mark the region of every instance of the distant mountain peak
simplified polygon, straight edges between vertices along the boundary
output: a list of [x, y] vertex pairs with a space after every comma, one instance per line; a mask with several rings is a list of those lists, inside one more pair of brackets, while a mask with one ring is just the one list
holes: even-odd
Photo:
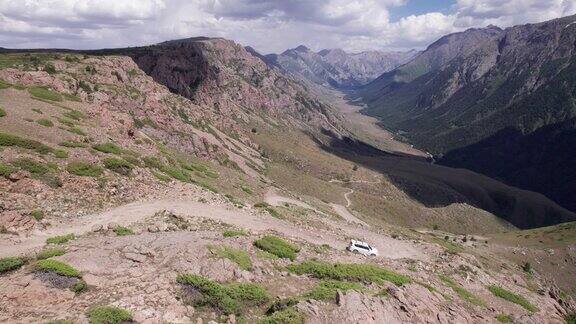
[[309, 52], [310, 50], [309, 48], [304, 45], [299, 45], [298, 47], [294, 48], [295, 51], [300, 52]]

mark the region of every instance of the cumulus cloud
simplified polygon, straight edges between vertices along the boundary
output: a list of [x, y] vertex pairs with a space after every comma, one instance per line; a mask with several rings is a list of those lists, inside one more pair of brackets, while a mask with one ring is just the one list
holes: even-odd
[[527, 22], [536, 22], [576, 13], [576, 0], [459, 0], [440, 11], [409, 15], [392, 20], [390, 12], [397, 7], [405, 6], [409, 9], [418, 6], [414, 0], [189, 0], [0, 0], [0, 47], [57, 47], [90, 48], [143, 45], [170, 39], [198, 36], [215, 36], [229, 38], [245, 45], [250, 45], [265, 53], [282, 51], [287, 48], [303, 44], [315, 49], [338, 47], [356, 51], [370, 49], [403, 49], [424, 47], [444, 34], [472, 27], [481, 27], [492, 24], [504, 27]]

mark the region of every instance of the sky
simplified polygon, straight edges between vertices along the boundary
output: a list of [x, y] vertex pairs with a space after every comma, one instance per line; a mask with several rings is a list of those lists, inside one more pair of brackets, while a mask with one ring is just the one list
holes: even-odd
[[327, 48], [342, 48], [348, 51], [422, 49], [443, 35], [475, 27], [484, 27], [491, 24], [503, 27], [527, 23], [534, 23], [564, 16], [576, 14], [576, 0], [0, 0], [0, 47], [13, 48], [61, 48], [90, 49], [147, 45], [173, 39], [201, 36], [222, 37], [253, 47], [262, 53], [277, 53], [303, 44], [315, 50]]

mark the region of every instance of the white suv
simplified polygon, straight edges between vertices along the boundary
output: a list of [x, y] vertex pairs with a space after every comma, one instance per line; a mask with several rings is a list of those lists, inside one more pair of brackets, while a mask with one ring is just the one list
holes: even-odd
[[378, 252], [379, 253], [377, 249], [364, 242], [355, 240], [351, 240], [349, 245], [347, 248], [348, 251], [362, 254], [366, 256], [378, 256]]

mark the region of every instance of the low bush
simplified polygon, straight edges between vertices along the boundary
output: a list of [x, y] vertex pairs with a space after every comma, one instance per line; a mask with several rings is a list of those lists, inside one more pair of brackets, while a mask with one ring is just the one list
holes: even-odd
[[69, 173], [79, 176], [98, 177], [102, 175], [103, 171], [101, 167], [97, 165], [82, 161], [75, 161], [69, 163], [66, 168]]
[[193, 302], [196, 306], [210, 306], [220, 311], [225, 314], [241, 314], [247, 307], [261, 305], [267, 302], [269, 298], [266, 290], [258, 285], [251, 283], [239, 283], [221, 284], [201, 276], [190, 274], [182, 274], [177, 276], [177, 282], [184, 285], [189, 285], [200, 293], [200, 297], [197, 296]]
[[495, 317], [498, 322], [503, 323], [512, 323], [513, 320], [512, 319], [511, 315], [507, 314], [499, 314]]
[[236, 263], [241, 269], [246, 270], [252, 270], [252, 263], [249, 255], [246, 251], [226, 246], [222, 246], [220, 247], [209, 247], [210, 251], [220, 257], [228, 259]]
[[75, 141], [64, 141], [59, 144], [60, 146], [72, 148], [84, 148], [88, 146], [84, 143], [79, 142]]
[[0, 164], [0, 176], [7, 177], [11, 174], [16, 171], [16, 167], [15, 169], [13, 166], [1, 163]]
[[98, 151], [105, 153], [109, 153], [119, 155], [123, 152], [123, 149], [116, 145], [112, 143], [105, 143], [101, 144], [97, 144], [92, 146], [92, 148]]
[[14, 135], [0, 132], [0, 146], [6, 146], [8, 147], [13, 146], [31, 150], [38, 152], [36, 153], [44, 154], [51, 153], [53, 149], [37, 141], [27, 139]]
[[55, 149], [57, 150], [54, 150], [54, 156], [57, 158], [64, 159], [69, 157], [69, 155], [67, 151], [59, 149]]
[[113, 230], [116, 235], [121, 236], [133, 235], [134, 233], [132, 230], [126, 227], [120, 226], [116, 226]]
[[261, 324], [304, 324], [304, 316], [293, 307], [290, 307], [266, 316], [261, 319], [258, 323]]
[[248, 234], [246, 231], [242, 230], [227, 230], [223, 231], [223, 236], [226, 237], [234, 237], [243, 236], [247, 236]]
[[164, 164], [159, 158], [151, 156], [147, 156], [143, 158], [143, 159], [145, 166], [149, 168], [153, 168], [161, 170], [165, 165]]
[[105, 167], [110, 170], [119, 174], [127, 176], [131, 174], [133, 166], [133, 165], [126, 161], [126, 160], [119, 158], [107, 158], [103, 160]]
[[43, 118], [45, 119], [38, 119], [36, 122], [41, 125], [47, 127], [53, 127], [54, 125], [54, 124], [51, 120], [47, 119]]
[[519, 305], [523, 307], [527, 310], [531, 312], [535, 312], [539, 309], [532, 304], [526, 299], [523, 297], [513, 293], [499, 286], [493, 285], [488, 287], [489, 291], [496, 296], [511, 302]]
[[47, 244], [63, 244], [75, 239], [75, 235], [71, 233], [71, 234], [64, 235], [52, 237], [48, 238], [46, 241]]
[[313, 299], [318, 300], [329, 300], [334, 301], [338, 290], [343, 291], [353, 290], [360, 291], [364, 290], [363, 286], [356, 282], [352, 282], [333, 280], [323, 280], [315, 285], [312, 290], [306, 293], [304, 297]]
[[87, 289], [87, 285], [85, 281], [83, 280], [77, 280], [69, 289], [78, 294], [86, 290]]
[[35, 268], [36, 271], [45, 272], [52, 272], [63, 276], [80, 278], [81, 274], [78, 270], [71, 266], [63, 262], [57, 260], [51, 259], [46, 259], [42, 260], [36, 261]]
[[75, 110], [70, 110], [62, 114], [65, 117], [76, 121], [80, 121], [84, 118], [84, 114], [82, 112]]
[[116, 307], [108, 306], [98, 306], [90, 309], [86, 314], [89, 320], [90, 324], [118, 324], [132, 321], [132, 316], [130, 312], [124, 309]]
[[52, 257], [64, 255], [66, 253], [64, 249], [62, 248], [46, 248], [40, 252], [36, 255], [36, 259], [38, 260], [42, 260], [47, 259]]
[[43, 219], [44, 215], [43, 211], [39, 209], [36, 209], [30, 212], [31, 216], [37, 221], [41, 221], [39, 220]]
[[16, 167], [27, 171], [34, 175], [43, 175], [51, 171], [51, 169], [47, 164], [40, 162], [38, 162], [29, 158], [21, 158], [11, 162], [12, 165]]
[[277, 256], [281, 258], [286, 258], [292, 260], [296, 259], [296, 254], [301, 250], [296, 246], [278, 237], [270, 235], [267, 235], [262, 238], [255, 241], [253, 245], [262, 250]]
[[28, 88], [28, 92], [34, 97], [40, 99], [59, 102], [63, 101], [63, 99], [62, 95], [46, 87], [35, 86], [33, 87]]
[[443, 275], [439, 275], [439, 278], [449, 287], [461, 298], [471, 303], [472, 304], [480, 306], [484, 306], [485, 302], [481, 299], [470, 292], [447, 276]]
[[6, 257], [4, 258], [0, 258], [0, 274], [18, 269], [24, 264], [24, 260], [20, 258], [14, 257]]
[[0, 107], [0, 117], [5, 117], [7, 115], [5, 110], [4, 109]]
[[294, 264], [287, 267], [289, 271], [299, 274], [308, 274], [319, 279], [329, 279], [343, 281], [353, 281], [373, 283], [381, 283], [385, 281], [391, 282], [397, 285], [402, 285], [411, 282], [410, 278], [406, 276], [378, 266], [369, 264], [358, 264], [330, 263], [312, 260], [303, 262], [299, 264]]
[[76, 127], [71, 127], [67, 129], [66, 130], [71, 133], [82, 136], [86, 136], [86, 134], [81, 128], [74, 126]]

